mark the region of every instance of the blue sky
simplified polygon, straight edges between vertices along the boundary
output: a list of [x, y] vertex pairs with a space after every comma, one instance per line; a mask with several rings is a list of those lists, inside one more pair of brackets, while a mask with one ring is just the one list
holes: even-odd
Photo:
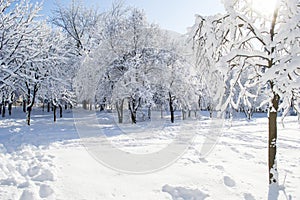
[[[219, 13], [224, 10], [221, 0], [124, 0], [124, 3], [144, 10], [146, 14], [149, 21], [159, 24], [162, 28], [176, 31], [181, 33], [185, 33], [187, 27], [191, 26], [194, 22], [194, 18], [195, 14], [208, 15]], [[113, 0], [82, 0], [85, 5], [98, 7], [101, 10], [107, 10], [112, 4]], [[51, 12], [49, 12], [53, 7], [56, 1], [66, 4], [72, 0], [44, 0], [44, 9], [43, 13], [47, 15]]]

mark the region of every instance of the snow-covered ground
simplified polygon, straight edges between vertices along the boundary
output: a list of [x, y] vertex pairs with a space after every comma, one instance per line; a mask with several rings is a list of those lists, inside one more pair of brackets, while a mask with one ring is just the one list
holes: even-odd
[[[53, 124], [51, 114], [35, 110], [31, 126], [25, 126], [24, 113], [14, 114], [14, 118], [7, 117], [0, 120], [0, 199], [26, 200], [41, 199], [81, 200], [118, 199], [139, 200], [168, 199], [181, 200], [240, 199], [251, 200], [268, 199], [267, 150], [267, 117], [255, 117], [251, 122], [241, 118], [224, 122], [222, 134], [213, 150], [205, 157], [198, 155], [207, 132], [206, 124], [210, 121], [203, 116], [200, 121], [193, 120], [177, 121], [175, 125], [165, 124], [163, 132], [143, 129], [143, 136], [133, 138], [129, 133], [130, 139], [125, 135], [119, 133], [110, 113], [97, 114], [99, 121], [106, 121], [105, 126], [101, 123], [97, 126], [103, 126], [109, 140], [117, 147], [129, 152], [140, 152], [157, 151], [172, 141], [177, 134], [197, 130], [195, 140], [181, 158], [166, 168], [148, 174], [128, 174], [113, 170], [101, 164], [86, 147], [77, 133], [72, 112], [66, 113], [64, 117]], [[300, 131], [300, 127], [296, 117], [286, 117], [284, 129], [279, 123], [278, 158], [280, 185], [284, 185], [284, 190], [280, 191], [279, 199], [300, 199], [300, 156]], [[91, 142], [98, 139], [96, 137], [84, 138]], [[131, 125], [126, 125], [120, 129], [128, 129]]]

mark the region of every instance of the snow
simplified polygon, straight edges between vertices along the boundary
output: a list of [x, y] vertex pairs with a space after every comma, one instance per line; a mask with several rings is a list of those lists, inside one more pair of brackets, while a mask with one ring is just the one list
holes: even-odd
[[[170, 123], [165, 123], [166, 129], [160, 133], [148, 131], [144, 128], [142, 133], [123, 134], [118, 132], [115, 124], [108, 123], [113, 118], [112, 113], [97, 113], [98, 119], [105, 121], [106, 135], [115, 146], [131, 153], [140, 152], [138, 153], [156, 152], [158, 147], [163, 148], [165, 144], [173, 140], [175, 135], [186, 131], [197, 130], [192, 144], [181, 157], [170, 165], [154, 172], [141, 174], [123, 173], [104, 166], [95, 157], [84, 145], [76, 132], [72, 112], [65, 113], [64, 117], [53, 123], [51, 114], [34, 109], [32, 120], [32, 125], [28, 127], [23, 119], [23, 114], [16, 109], [14, 118], [9, 117], [0, 119], [0, 199], [30, 200], [35, 199], [75, 199], [126, 199], [131, 200], [136, 199], [195, 200], [230, 199], [234, 200], [273, 199], [272, 196], [280, 200], [300, 198], [299, 186], [300, 182], [299, 157], [300, 146], [299, 137], [299, 124], [296, 116], [289, 116], [285, 118], [285, 128], [278, 124], [278, 149], [277, 162], [279, 181], [278, 185], [269, 187], [268, 181], [267, 150], [267, 118], [266, 114], [255, 115], [251, 121], [238, 117], [229, 122], [225, 120], [222, 133], [213, 149], [205, 156], [201, 156], [200, 152], [207, 132], [208, 113], [202, 112], [201, 120], [189, 119], [181, 122], [177, 116], [174, 128]], [[98, 138], [89, 136], [88, 141], [92, 142]], [[124, 124], [128, 128], [131, 124]]]

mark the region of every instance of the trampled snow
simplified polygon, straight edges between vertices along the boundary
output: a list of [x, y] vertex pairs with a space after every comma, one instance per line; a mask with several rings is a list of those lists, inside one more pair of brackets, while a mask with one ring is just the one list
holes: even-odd
[[[162, 148], [173, 139], [174, 135], [193, 130], [197, 130], [192, 144], [179, 159], [169, 166], [155, 172], [137, 175], [119, 172], [105, 166], [96, 160], [83, 144], [77, 133], [72, 113], [65, 113], [63, 118], [53, 124], [51, 114], [35, 110], [31, 126], [25, 126], [24, 113], [16, 113], [14, 118], [7, 117], [0, 120], [0, 199], [30, 200], [35, 199], [61, 199], [65, 200], [94, 199], [129, 199], [167, 199], [179, 200], [242, 199], [249, 200], [268, 199], [269, 195], [267, 156], [267, 116], [255, 116], [250, 122], [241, 117], [229, 121], [225, 120], [221, 136], [210, 153], [204, 157], [199, 154], [205, 135], [208, 131], [206, 125], [211, 120], [203, 116], [198, 119], [179, 120], [173, 125], [166, 122], [164, 132], [153, 132], [143, 129], [143, 133], [119, 134], [115, 123], [113, 123], [111, 113], [97, 113], [98, 119], [106, 122], [105, 131], [109, 140], [118, 148], [131, 153], [138, 152], [147, 153]], [[300, 126], [295, 115], [285, 118], [285, 129], [278, 123], [278, 165], [280, 185], [278, 200], [300, 199], [300, 192], [299, 188], [300, 180], [300, 161], [299, 157], [300, 149], [299, 134]], [[270, 187], [270, 191], [275, 193], [276, 189]], [[98, 139], [90, 137], [89, 142]], [[135, 138], [135, 134], [143, 134]]]

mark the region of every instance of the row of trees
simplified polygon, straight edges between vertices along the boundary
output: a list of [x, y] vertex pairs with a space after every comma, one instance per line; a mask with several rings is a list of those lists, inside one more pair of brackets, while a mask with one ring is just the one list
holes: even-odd
[[[22, 1], [16, 0], [1, 0], [1, 13], [0, 56], [1, 66], [0, 70], [1, 112], [4, 117], [7, 106], [10, 114], [13, 102], [22, 101], [23, 109], [27, 114], [27, 124], [30, 125], [30, 118], [33, 106], [38, 102], [52, 106], [55, 114], [58, 107], [61, 111], [65, 104], [72, 104], [76, 101], [91, 105], [100, 104], [103, 108], [116, 108], [119, 115], [119, 122], [123, 122], [123, 110], [124, 104], [128, 104], [132, 122], [137, 123], [137, 110], [146, 108], [150, 111], [155, 108], [170, 108], [172, 122], [174, 122], [174, 113], [176, 109], [186, 110], [196, 108], [195, 101], [195, 83], [190, 82], [194, 79], [191, 59], [182, 53], [187, 51], [182, 39], [178, 40], [179, 34], [172, 33], [175, 37], [160, 29], [157, 25], [147, 22], [145, 14], [140, 10], [123, 6], [120, 2], [113, 4], [112, 9], [106, 12], [100, 13], [96, 10], [85, 7], [78, 1], [73, 0], [69, 7], [57, 5], [50, 20], [46, 21], [38, 15], [43, 4], [31, 4], [29, 0]], [[74, 91], [77, 95], [77, 99], [74, 98]]]
[[144, 13], [136, 8], [129, 9], [117, 4], [110, 11], [106, 13], [101, 30], [97, 33], [100, 33], [101, 42], [87, 55], [83, 61], [76, 78], [76, 85], [82, 101], [85, 100], [93, 104], [99, 104], [103, 110], [105, 108], [116, 108], [118, 115], [119, 123], [123, 123], [124, 116], [123, 111], [125, 103], [129, 110], [132, 123], [137, 123], [137, 113], [138, 109], [147, 109], [150, 113], [151, 109], [161, 108], [168, 104], [171, 115], [171, 121], [174, 122], [174, 115], [175, 107], [183, 109], [191, 109], [191, 103], [196, 100], [190, 96], [194, 94], [191, 80], [193, 79], [192, 66], [189, 60], [183, 53], [185, 50], [182, 45], [172, 39], [168, 32], [160, 30], [157, 25], [148, 23]]
[[39, 18], [39, 13], [43, 5], [38, 3], [34, 5], [26, 1], [0, 0], [0, 75], [1, 107], [2, 116], [4, 116], [7, 103], [10, 113], [12, 103], [17, 100], [22, 100], [24, 109], [27, 113], [27, 124], [30, 125], [30, 119], [32, 108], [37, 100], [51, 102], [55, 107], [62, 104], [70, 101], [70, 98], [66, 98], [68, 94], [67, 72], [67, 67], [68, 60], [72, 58], [72, 54], [70, 44], [67, 37], [61, 31], [53, 29], [44, 21]]

